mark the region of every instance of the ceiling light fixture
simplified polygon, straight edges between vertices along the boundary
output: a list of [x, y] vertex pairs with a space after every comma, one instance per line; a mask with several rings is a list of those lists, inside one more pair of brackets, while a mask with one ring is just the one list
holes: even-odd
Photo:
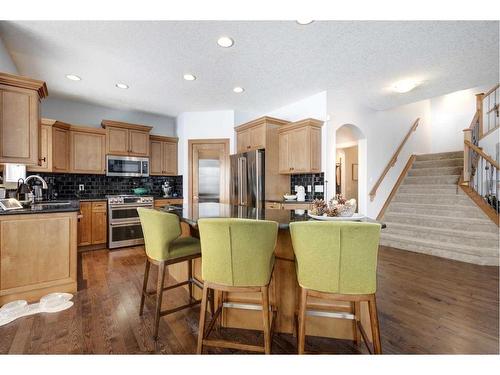
[[222, 36], [224, 37], [220, 37], [217, 41], [217, 43], [220, 47], [227, 48], [232, 47], [234, 43], [234, 40], [231, 38], [226, 36]]
[[296, 20], [297, 23], [301, 25], [307, 25], [312, 23], [314, 21], [311, 19], [300, 19]]
[[126, 84], [122, 83], [118, 83], [115, 86], [118, 88], [123, 89], [127, 89], [130, 87]]
[[66, 78], [73, 81], [80, 81], [81, 79], [82, 78], [78, 76], [73, 74], [68, 74], [67, 73]]
[[417, 81], [408, 79], [409, 80], [402, 80], [397, 82], [392, 85], [392, 90], [398, 93], [406, 93], [412, 90], [416, 87], [420, 85], [422, 83]]
[[183, 80], [192, 81], [196, 80], [196, 76], [195, 76], [192, 74], [184, 74], [183, 78], [185, 79]]
[[244, 88], [240, 87], [234, 87], [233, 90], [233, 92], [238, 93], [243, 93], [245, 91]]

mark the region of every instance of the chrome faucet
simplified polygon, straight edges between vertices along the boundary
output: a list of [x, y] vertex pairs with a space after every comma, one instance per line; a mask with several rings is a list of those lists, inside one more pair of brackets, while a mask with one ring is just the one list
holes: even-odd
[[37, 175], [29, 175], [24, 181], [24, 183], [26, 183], [30, 180], [32, 179], [36, 179], [42, 182], [42, 188], [44, 189], [48, 189], [48, 186], [46, 182], [41, 176]]

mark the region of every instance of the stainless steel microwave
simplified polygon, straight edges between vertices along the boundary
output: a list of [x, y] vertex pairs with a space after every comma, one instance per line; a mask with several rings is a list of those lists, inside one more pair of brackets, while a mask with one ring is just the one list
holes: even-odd
[[109, 176], [137, 177], [149, 177], [149, 159], [141, 157], [115, 156], [110, 155], [106, 155], [106, 175]]

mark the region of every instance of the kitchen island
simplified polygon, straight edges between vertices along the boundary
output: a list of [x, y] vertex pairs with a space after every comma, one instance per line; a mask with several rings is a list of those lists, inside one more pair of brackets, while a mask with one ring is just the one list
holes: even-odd
[[[200, 203], [191, 205], [187, 204], [176, 206], [164, 206], [163, 211], [177, 213], [182, 220], [190, 225], [192, 236], [198, 236], [197, 222], [199, 218], [215, 217], [228, 218], [244, 218], [277, 221], [279, 228], [275, 256], [275, 265], [270, 286], [270, 294], [271, 304], [277, 307], [277, 316], [275, 324], [275, 332], [282, 333], [294, 333], [294, 317], [298, 307], [299, 286], [297, 282], [295, 267], [295, 261], [289, 229], [290, 222], [311, 220], [303, 210], [281, 210], [238, 206], [215, 203]], [[352, 320], [321, 317], [317, 316], [307, 316], [306, 335], [329, 337], [343, 339], [355, 339], [357, 334]], [[261, 312], [257, 310], [239, 309], [223, 309], [222, 320], [222, 325], [226, 327], [262, 330], [262, 321]], [[349, 302], [331, 302], [324, 300], [309, 298], [308, 308], [320, 311], [346, 313], [352, 313], [353, 307]], [[256, 293], [224, 293], [224, 302], [236, 306], [240, 304], [249, 304], [258, 305], [260, 301], [260, 295]], [[187, 279], [187, 266], [182, 263], [169, 268], [170, 274], [179, 281]], [[361, 322], [369, 338], [371, 338], [368, 307], [365, 303], [361, 303]], [[201, 259], [194, 260], [193, 271], [195, 276], [201, 280]], [[194, 288], [195, 296], [199, 297], [198, 290]], [[374, 222], [374, 220], [367, 218], [362, 221]]]
[[79, 206], [79, 201], [39, 203], [27, 208], [5, 211], [0, 210], [0, 306], [13, 300], [24, 299], [30, 302], [36, 302], [43, 296], [52, 292], [65, 292], [74, 293], [77, 289], [77, 225]]

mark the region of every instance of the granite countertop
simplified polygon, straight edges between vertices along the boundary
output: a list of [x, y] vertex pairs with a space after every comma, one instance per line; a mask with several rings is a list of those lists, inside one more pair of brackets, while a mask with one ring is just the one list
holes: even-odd
[[304, 201], [291, 200], [287, 200], [281, 199], [283, 200], [266, 200], [266, 202], [278, 203], [287, 204], [309, 204], [313, 202], [313, 199], [307, 199]]
[[[178, 214], [181, 218], [192, 226], [196, 226], [199, 218], [244, 218], [262, 220], [269, 220], [278, 222], [280, 229], [288, 229], [291, 222], [315, 220], [308, 216], [306, 210], [280, 210], [241, 206], [217, 203], [200, 203], [189, 205], [187, 202], [182, 205], [166, 205], [162, 210]], [[381, 224], [383, 229], [387, 226], [383, 223], [379, 222], [367, 217], [359, 220], [365, 222], [373, 222]]]
[[[63, 212], [72, 212], [80, 210], [80, 205], [78, 200], [59, 200], [55, 201], [47, 201], [35, 204], [30, 207], [26, 208], [5, 211], [0, 209], [0, 215], [13, 215], [36, 214], [56, 213]], [[69, 204], [62, 204], [67, 203]]]

